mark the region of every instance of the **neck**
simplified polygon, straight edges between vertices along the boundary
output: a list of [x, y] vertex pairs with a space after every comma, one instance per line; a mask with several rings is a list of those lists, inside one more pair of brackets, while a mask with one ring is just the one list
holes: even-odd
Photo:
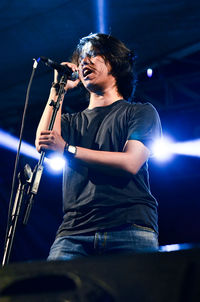
[[110, 105], [115, 102], [119, 100], [119, 99], [123, 99], [123, 96], [118, 92], [116, 87], [111, 88], [107, 89], [106, 89], [100, 93], [90, 92], [90, 100], [89, 104], [88, 109], [92, 109], [96, 107], [101, 107]]

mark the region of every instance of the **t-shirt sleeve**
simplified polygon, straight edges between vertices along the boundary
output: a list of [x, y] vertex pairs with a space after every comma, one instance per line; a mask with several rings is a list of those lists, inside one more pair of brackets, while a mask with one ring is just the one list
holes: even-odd
[[67, 114], [62, 114], [61, 119], [61, 135], [66, 142], [70, 141], [69, 140], [70, 130], [70, 118], [69, 114], [65, 113]]
[[152, 151], [153, 145], [154, 142], [161, 137], [161, 131], [162, 133], [160, 119], [158, 113], [154, 107], [149, 103], [141, 104], [140, 102], [139, 104], [135, 104], [135, 108], [134, 109], [131, 113], [129, 118], [128, 127], [128, 140], [138, 140], [142, 142], [151, 152], [151, 156], [152, 155]]

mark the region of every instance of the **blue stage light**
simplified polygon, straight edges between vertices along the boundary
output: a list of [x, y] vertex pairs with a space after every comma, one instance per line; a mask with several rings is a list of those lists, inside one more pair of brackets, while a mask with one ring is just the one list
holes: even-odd
[[58, 172], [62, 171], [66, 163], [66, 161], [64, 157], [58, 154], [53, 155], [51, 158], [46, 158], [46, 160], [48, 164], [53, 171]]
[[159, 161], [166, 161], [172, 158], [173, 155], [172, 148], [173, 143], [171, 138], [162, 136], [162, 138], [156, 141], [152, 147], [154, 158]]
[[103, 33], [107, 33], [106, 24], [106, 11], [105, 2], [107, 1], [103, 0], [96, 0], [97, 19], [97, 32]]
[[[200, 157], [200, 138], [192, 141], [180, 142], [174, 142], [171, 138], [163, 136], [160, 140], [156, 141], [152, 147], [154, 157], [153, 158], [158, 161], [166, 161], [172, 159], [173, 155], [176, 154], [191, 156]], [[17, 152], [19, 141], [19, 139], [11, 135], [0, 129], [0, 147], [1, 147]], [[62, 170], [66, 163], [65, 159], [59, 155], [54, 153], [54, 156], [51, 158], [45, 158], [44, 162], [53, 170], [58, 172]], [[21, 148], [21, 154], [28, 156], [35, 159], [40, 159], [40, 154], [36, 151], [35, 147], [27, 143], [22, 141]]]
[[179, 143], [177, 143], [173, 144], [172, 149], [173, 153], [175, 154], [179, 154], [191, 156], [200, 157], [200, 139], [195, 139], [197, 140], [183, 142]]
[[[0, 146], [13, 151], [17, 151], [19, 142], [19, 139], [2, 130], [0, 130]], [[21, 148], [21, 154], [23, 154], [36, 159], [39, 159], [40, 154], [36, 151], [35, 147], [30, 145], [30, 144], [23, 142], [22, 141]]]
[[161, 161], [165, 161], [171, 159], [175, 153], [176, 154], [190, 156], [200, 157], [200, 139], [192, 140], [193, 141], [179, 142], [173, 142], [172, 139], [171, 139], [167, 137], [163, 137], [163, 138], [155, 142], [153, 146], [152, 147], [155, 159]]
[[[19, 143], [19, 139], [11, 135], [0, 129], [0, 147], [11, 150], [17, 152], [18, 147]], [[35, 147], [27, 143], [22, 141], [20, 152], [22, 154], [35, 159], [37, 160], [40, 158], [40, 154], [37, 151]], [[44, 162], [49, 165], [49, 167], [55, 171], [62, 171], [63, 168], [65, 164], [62, 157], [58, 161], [58, 156], [56, 155], [57, 160], [55, 162], [55, 158], [45, 158]]]
[[192, 245], [194, 244], [184, 243], [182, 244], [174, 244], [162, 246], [159, 247], [159, 251], [162, 252], [171, 252], [175, 251], [184, 250], [191, 249], [192, 247], [196, 247]]
[[149, 68], [147, 70], [147, 75], [149, 78], [152, 77], [153, 73], [153, 69]]

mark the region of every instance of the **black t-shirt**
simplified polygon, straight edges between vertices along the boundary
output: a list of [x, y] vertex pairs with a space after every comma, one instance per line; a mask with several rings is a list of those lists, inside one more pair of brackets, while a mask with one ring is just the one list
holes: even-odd
[[[157, 232], [158, 231], [157, 220], [157, 202], [150, 192], [148, 176], [148, 165], [146, 161], [137, 174], [128, 176], [110, 175], [97, 169], [78, 164], [76, 160], [72, 160], [65, 169], [63, 177], [63, 198], [64, 218], [56, 236], [61, 236], [78, 234], [109, 229], [126, 224], [133, 223], [152, 228]], [[139, 103], [130, 104], [122, 99], [108, 106], [91, 109], [86, 109], [81, 112], [73, 114], [63, 114], [61, 122], [62, 136], [69, 144], [95, 150], [118, 152], [122, 152], [125, 144], [127, 140], [139, 140], [150, 149], [153, 142], [159, 136], [161, 131], [160, 120], [157, 112], [151, 104], [147, 103], [143, 104]]]

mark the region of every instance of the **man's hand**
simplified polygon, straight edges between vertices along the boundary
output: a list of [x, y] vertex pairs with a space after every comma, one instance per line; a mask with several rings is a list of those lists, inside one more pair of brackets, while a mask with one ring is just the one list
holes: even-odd
[[41, 131], [41, 132], [38, 138], [36, 148], [38, 152], [41, 152], [41, 150], [49, 150], [56, 151], [62, 153], [64, 152], [64, 148], [66, 143], [63, 139], [61, 135], [59, 134], [54, 130], [50, 131], [51, 130], [44, 130], [46, 131]]
[[[67, 89], [72, 89], [76, 87], [80, 81], [78, 78], [76, 81], [67, 80], [67, 83], [65, 87], [65, 91], [69, 90]], [[72, 72], [78, 71], [78, 67], [75, 64], [67, 62], [63, 62], [60, 64], [65, 66], [66, 65], [74, 71]], [[55, 69], [54, 71], [54, 81], [55, 83], [59, 82], [58, 77], [59, 75], [57, 71]]]

